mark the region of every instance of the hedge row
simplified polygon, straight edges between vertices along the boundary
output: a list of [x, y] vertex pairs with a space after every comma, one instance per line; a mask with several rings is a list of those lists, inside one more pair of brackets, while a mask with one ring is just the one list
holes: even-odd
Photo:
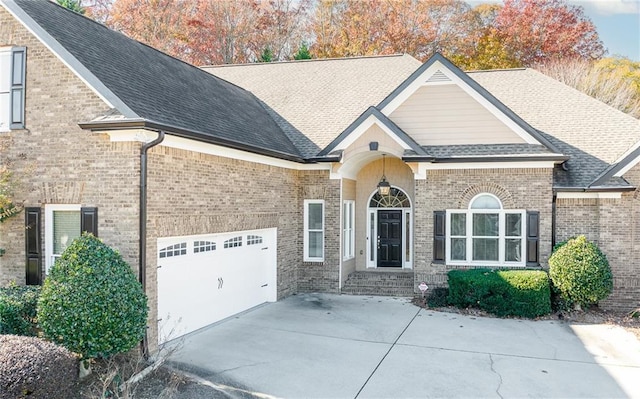
[[448, 302], [459, 307], [476, 307], [487, 311], [498, 316], [516, 316], [532, 318], [551, 313], [550, 287], [549, 278], [546, 272], [537, 270], [508, 270], [473, 269], [469, 270], [453, 270], [448, 273], [449, 291]]
[[41, 288], [40, 286], [17, 286], [13, 285], [8, 287], [0, 287], [0, 334], [27, 335], [25, 336], [35, 335], [36, 331], [36, 324], [37, 304]]

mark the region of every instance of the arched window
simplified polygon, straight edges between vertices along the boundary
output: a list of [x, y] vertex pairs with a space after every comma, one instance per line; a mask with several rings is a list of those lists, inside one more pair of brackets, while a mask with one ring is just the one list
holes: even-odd
[[372, 198], [370, 202], [369, 207], [374, 208], [409, 208], [411, 207], [409, 199], [407, 195], [401, 190], [397, 188], [391, 188], [389, 195], [383, 196], [376, 192]]
[[472, 264], [498, 266], [504, 264], [525, 266], [525, 234], [524, 223], [526, 214], [524, 210], [504, 210], [501, 202], [495, 195], [483, 193], [474, 197], [470, 202], [467, 210], [447, 210], [447, 262], [454, 264]]

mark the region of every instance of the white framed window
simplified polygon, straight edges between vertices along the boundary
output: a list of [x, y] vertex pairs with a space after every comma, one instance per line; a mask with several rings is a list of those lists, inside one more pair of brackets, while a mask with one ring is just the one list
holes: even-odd
[[47, 273], [53, 265], [55, 261], [73, 241], [81, 235], [81, 205], [45, 205], [45, 272]]
[[24, 47], [2, 47], [0, 50], [0, 132], [23, 128], [24, 124], [25, 84], [26, 50]]
[[343, 203], [343, 259], [346, 260], [351, 259], [355, 257], [355, 201], [351, 200], [345, 200]]
[[526, 266], [525, 252], [526, 244], [525, 230], [526, 210], [505, 210], [498, 198], [491, 194], [484, 194], [476, 195], [470, 202], [468, 209], [464, 210], [446, 210], [446, 221], [446, 262], [451, 265]]
[[324, 200], [304, 200], [304, 261], [315, 262], [322, 262], [324, 259]]

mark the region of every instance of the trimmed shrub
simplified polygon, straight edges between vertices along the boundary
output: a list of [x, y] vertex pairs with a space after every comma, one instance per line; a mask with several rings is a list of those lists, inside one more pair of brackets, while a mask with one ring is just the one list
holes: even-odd
[[52, 268], [44, 284], [38, 306], [38, 319], [40, 327], [46, 337], [87, 358], [108, 357], [114, 354], [130, 350], [139, 343], [145, 333], [147, 317], [147, 299], [130, 266], [123, 260], [121, 256], [93, 235], [85, 234], [73, 242], [63, 253]]
[[78, 360], [71, 352], [64, 348], [38, 338], [12, 335], [0, 335], [0, 398], [5, 399], [28, 398], [32, 399], [73, 398], [77, 396]]
[[429, 307], [442, 307], [448, 305], [448, 292], [449, 292], [448, 288], [441, 287], [437, 287], [430, 291], [430, 293], [427, 298], [427, 303]]
[[586, 236], [582, 235], [569, 240], [552, 254], [549, 260], [549, 274], [554, 286], [559, 291], [561, 298], [571, 304], [577, 304], [583, 306], [594, 304], [605, 298], [613, 291], [613, 276], [607, 258], [594, 243], [587, 241]]
[[37, 303], [40, 292], [40, 286], [21, 286], [11, 285], [7, 287], [0, 288], [0, 334], [7, 334], [24, 335], [28, 336], [36, 334], [36, 315]]
[[449, 293], [448, 299], [450, 303], [461, 308], [474, 307], [482, 309], [498, 316], [516, 316], [534, 318], [551, 312], [549, 279], [545, 271], [533, 270], [508, 270], [472, 269], [470, 270], [452, 270], [448, 273]]

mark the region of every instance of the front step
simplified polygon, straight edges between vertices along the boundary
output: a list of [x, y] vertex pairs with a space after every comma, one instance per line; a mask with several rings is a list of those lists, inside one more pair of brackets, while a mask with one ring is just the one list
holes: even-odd
[[414, 296], [414, 274], [405, 272], [375, 272], [360, 271], [350, 273], [341, 292], [345, 294], [358, 295], [376, 295], [387, 296], [410, 297]]

